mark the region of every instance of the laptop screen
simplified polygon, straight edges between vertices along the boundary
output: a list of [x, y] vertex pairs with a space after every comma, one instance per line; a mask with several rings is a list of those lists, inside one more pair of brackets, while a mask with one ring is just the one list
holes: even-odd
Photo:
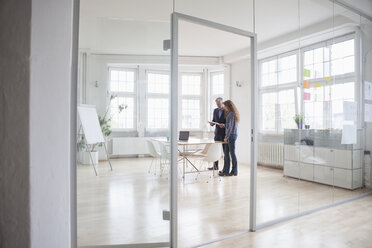
[[189, 137], [189, 131], [180, 131], [179, 134], [179, 140], [182, 141], [188, 141]]

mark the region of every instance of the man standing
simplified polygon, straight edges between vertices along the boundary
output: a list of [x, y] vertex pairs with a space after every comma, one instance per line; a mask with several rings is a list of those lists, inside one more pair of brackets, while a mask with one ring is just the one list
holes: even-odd
[[[217, 141], [224, 141], [225, 135], [225, 129], [224, 124], [226, 123], [225, 112], [223, 106], [223, 101], [222, 97], [218, 97], [215, 101], [217, 106], [218, 107], [214, 109], [212, 122], [210, 122], [211, 127], [212, 126], [216, 125], [214, 135], [214, 140]], [[210, 170], [218, 170], [218, 161], [215, 161], [213, 167], [207, 168]], [[226, 144], [222, 144], [223, 150], [224, 152], [226, 148]], [[214, 123], [219, 123], [217, 124]]]

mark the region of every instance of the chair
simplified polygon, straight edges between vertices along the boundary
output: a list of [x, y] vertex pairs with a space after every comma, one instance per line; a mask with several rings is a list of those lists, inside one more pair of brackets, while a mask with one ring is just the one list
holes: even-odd
[[157, 142], [159, 143], [160, 151], [160, 163], [161, 177], [164, 170], [164, 167], [168, 166], [170, 162], [171, 156], [171, 154], [167, 149], [164, 143], [162, 142]]
[[[209, 163], [207, 164], [213, 163], [218, 160], [222, 157], [221, 144], [215, 143], [209, 146], [205, 156], [202, 161]], [[213, 177], [214, 175], [214, 171], [216, 170], [212, 170], [213, 172]]]
[[148, 169], [148, 173], [150, 173], [152, 167], [155, 160], [155, 164], [154, 175], [156, 175], [156, 160], [159, 159], [159, 164], [160, 166], [160, 162], [161, 154], [157, 151], [153, 142], [149, 140], [146, 140], [149, 152], [152, 158], [151, 164], [150, 165]]
[[206, 144], [204, 148], [197, 152], [195, 152], [191, 154], [190, 155], [190, 156], [197, 157], [205, 157], [209, 149], [212, 144]]

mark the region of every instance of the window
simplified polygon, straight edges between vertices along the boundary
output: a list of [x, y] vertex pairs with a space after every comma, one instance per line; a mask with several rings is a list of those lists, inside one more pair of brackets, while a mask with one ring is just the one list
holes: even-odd
[[336, 129], [342, 129], [343, 127], [343, 102], [346, 101], [355, 101], [355, 83], [353, 82], [349, 82], [341, 84], [336, 84], [329, 87], [330, 89], [331, 110], [332, 118], [332, 127]]
[[200, 128], [201, 116], [201, 84], [202, 74], [190, 73], [182, 73], [181, 76], [181, 117], [182, 121], [181, 128], [184, 129], [196, 129]]
[[304, 75], [304, 79], [317, 79], [330, 76], [335, 76], [349, 73], [354, 72], [354, 60], [355, 62], [354, 53], [354, 39], [349, 39], [349, 40], [338, 42], [332, 44], [333, 41], [330, 41], [318, 44], [315, 48], [311, 49], [307, 49], [304, 53], [304, 69], [309, 71], [309, 75]]
[[112, 92], [129, 92], [133, 93], [134, 91], [134, 71], [128, 71], [120, 69], [111, 69], [110, 72], [110, 88]]
[[169, 126], [169, 90], [170, 86], [169, 81], [169, 73], [165, 72], [147, 72], [147, 129], [167, 129]]
[[279, 117], [279, 130], [281, 130], [291, 128], [296, 128], [293, 118], [296, 112], [295, 99], [295, 90], [293, 89], [287, 89], [289, 90], [285, 90], [279, 91], [278, 96]]
[[325, 129], [329, 128], [336, 129], [343, 129], [343, 101], [354, 101], [355, 88], [354, 59], [354, 39], [342, 37], [332, 41], [327, 41], [319, 44], [315, 47], [310, 49], [305, 49], [304, 53], [304, 80], [308, 82], [308, 86], [303, 88], [303, 111], [305, 114], [305, 122], [315, 129]]
[[[111, 105], [110, 111], [112, 119], [111, 121], [111, 125], [113, 128], [124, 129], [133, 129], [134, 127], [134, 98], [132, 97], [125, 97], [119, 96], [112, 100], [110, 107]], [[121, 111], [119, 110], [119, 106], [124, 106], [127, 108]]]
[[260, 63], [260, 109], [261, 114], [260, 118], [261, 122], [261, 130], [265, 132], [278, 133], [283, 132], [283, 129], [288, 128], [294, 128], [293, 117], [296, 112], [297, 76], [297, 53], [291, 53], [278, 56], [265, 60]]
[[200, 100], [184, 99], [182, 101], [182, 128], [199, 128], [200, 126]]
[[261, 85], [262, 87], [276, 85], [277, 83], [277, 58], [261, 63]]
[[309, 92], [310, 96], [309, 100], [304, 99], [304, 103], [305, 121], [306, 124], [309, 124], [312, 129], [322, 129], [324, 125], [324, 120], [325, 113], [324, 109], [325, 105], [324, 92], [324, 87], [316, 87], [309, 89]]
[[115, 97], [110, 104], [110, 114], [112, 119], [111, 123], [112, 129], [133, 129], [135, 120], [135, 99], [136, 95], [135, 88], [135, 70], [130, 69], [116, 68], [109, 68], [109, 83], [110, 95]]
[[[294, 52], [272, 57], [267, 59], [261, 60], [259, 64], [259, 78], [260, 82], [259, 86], [260, 114], [260, 130], [266, 132], [280, 133], [286, 128], [296, 128], [293, 118], [294, 114], [302, 112], [305, 116], [305, 123], [309, 125], [313, 129], [342, 129], [343, 123], [343, 101], [355, 101], [356, 97], [355, 56], [355, 47], [353, 35], [343, 36], [300, 49], [300, 52]], [[299, 76], [297, 71], [303, 72]], [[301, 59], [297, 59], [299, 55]], [[300, 70], [296, 69], [300, 66]]]
[[182, 74], [181, 78], [182, 86], [182, 95], [200, 95], [201, 81], [201, 76], [199, 75]]
[[216, 107], [215, 100], [219, 97], [220, 97], [224, 98], [225, 94], [225, 81], [224, 72], [222, 71], [217, 71], [219, 72], [214, 72], [210, 73], [210, 98], [209, 102], [210, 106], [209, 110], [210, 112], [208, 118], [209, 121], [211, 117], [212, 119], [213, 112]]
[[[164, 135], [169, 131], [170, 125], [170, 109], [171, 105], [170, 96], [171, 77], [168, 66], [158, 65], [127, 65], [119, 64], [117, 65], [109, 65], [107, 73], [107, 85], [108, 91], [106, 105], [109, 107], [108, 114], [111, 118], [111, 125], [113, 132], [130, 132], [135, 136], [137, 131], [139, 135]], [[220, 96], [225, 96], [227, 88], [225, 84], [224, 70], [222, 66], [218, 68], [214, 65], [209, 68], [207, 68], [183, 65], [179, 75], [178, 100], [178, 117], [179, 129], [194, 131], [208, 131], [209, 126], [206, 121], [211, 119], [207, 112], [210, 106], [215, 107], [214, 99]], [[97, 95], [97, 99], [103, 95], [103, 92]], [[109, 97], [114, 96], [109, 105]], [[214, 70], [208, 74], [210, 68]], [[211, 96], [213, 96], [213, 100], [209, 101]], [[205, 82], [211, 82], [207, 85]], [[101, 100], [98, 104], [103, 103]]]
[[147, 73], [148, 93], [167, 94], [169, 93], [169, 87], [170, 89], [169, 80], [169, 74], [167, 73], [159, 73], [149, 72], [151, 73]]
[[296, 82], [297, 80], [297, 54], [281, 57], [278, 58], [278, 84], [283, 84], [287, 83]]
[[275, 131], [276, 129], [276, 110], [277, 96], [276, 92], [273, 92], [269, 93], [263, 93], [261, 96], [261, 103], [262, 101], [261, 107], [261, 111], [263, 115], [262, 125], [262, 129], [266, 131]]
[[225, 87], [224, 80], [224, 72], [213, 72], [215, 73], [211, 73], [211, 95], [216, 96], [216, 98], [219, 96], [223, 96], [224, 94], [224, 85]]
[[148, 119], [147, 126], [149, 129], [158, 128], [164, 128], [164, 129], [168, 128], [169, 124], [169, 100], [166, 98], [149, 98], [148, 101]]
[[308, 70], [309, 74], [308, 76], [305, 72], [304, 74], [304, 79], [309, 79], [322, 78], [328, 76], [330, 76], [330, 49], [327, 47], [320, 47], [318, 48], [309, 50], [304, 52], [304, 69]]
[[353, 72], [355, 71], [354, 64], [355, 59], [354, 56], [354, 39], [353, 39], [341, 42], [332, 45], [331, 48], [331, 61], [332, 59], [331, 67], [332, 75], [339, 75]]

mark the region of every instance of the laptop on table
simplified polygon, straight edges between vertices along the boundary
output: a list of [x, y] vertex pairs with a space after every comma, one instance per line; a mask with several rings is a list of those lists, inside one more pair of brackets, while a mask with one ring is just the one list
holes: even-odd
[[190, 132], [188, 131], [180, 131], [179, 134], [179, 141], [188, 141], [189, 139]]

